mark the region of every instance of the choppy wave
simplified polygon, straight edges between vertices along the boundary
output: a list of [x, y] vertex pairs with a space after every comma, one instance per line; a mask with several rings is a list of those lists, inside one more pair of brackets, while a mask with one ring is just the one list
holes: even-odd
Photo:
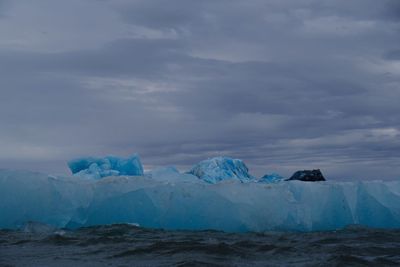
[[18, 231], [4, 230], [0, 231], [0, 266], [158, 266], [353, 266], [400, 266], [400, 230], [381, 230], [352, 227], [339, 231], [332, 231], [305, 233], [272, 232], [258, 233], [229, 233], [214, 231], [170, 231], [147, 229], [125, 224], [90, 227], [73, 230], [62, 230], [39, 224], [29, 224], [24, 228]]

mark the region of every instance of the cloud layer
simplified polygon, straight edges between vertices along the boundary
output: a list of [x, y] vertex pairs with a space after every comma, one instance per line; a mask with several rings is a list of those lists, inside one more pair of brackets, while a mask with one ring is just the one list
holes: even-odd
[[102, 155], [107, 154], [125, 155], [138, 151], [146, 168], [174, 164], [183, 170], [200, 160], [211, 156], [226, 155], [243, 159], [257, 176], [275, 170], [287, 176], [299, 168], [323, 168], [328, 178], [347, 179], [398, 178], [400, 174], [400, 37], [400, 4], [397, 0], [387, 1], [364, 0], [346, 1], [287, 0], [251, 1], [212, 0], [198, 1], [172, 0], [58, 1], [44, 0], [36, 1], [0, 1], [0, 167], [28, 168], [46, 171], [66, 172], [65, 159], [88, 154]]

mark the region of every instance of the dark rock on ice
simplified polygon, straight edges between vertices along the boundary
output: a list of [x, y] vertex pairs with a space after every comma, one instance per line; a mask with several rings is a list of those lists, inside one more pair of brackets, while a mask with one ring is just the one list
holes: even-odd
[[295, 172], [290, 178], [285, 181], [296, 180], [310, 182], [322, 181], [326, 181], [319, 168], [315, 170], [303, 170]]

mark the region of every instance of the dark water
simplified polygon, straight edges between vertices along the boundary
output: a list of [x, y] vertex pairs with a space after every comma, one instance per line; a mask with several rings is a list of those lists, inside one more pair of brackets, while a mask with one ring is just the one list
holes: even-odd
[[36, 225], [27, 226], [24, 230], [16, 231], [0, 231], [0, 266], [253, 266], [400, 266], [400, 230], [377, 230], [357, 228], [353, 227], [341, 231], [329, 232], [299, 233], [280, 233], [276, 232], [236, 234], [210, 231], [193, 232], [183, 231], [168, 231], [145, 229], [128, 225], [118, 225], [83, 228], [73, 231], [52, 229], [51, 227]]

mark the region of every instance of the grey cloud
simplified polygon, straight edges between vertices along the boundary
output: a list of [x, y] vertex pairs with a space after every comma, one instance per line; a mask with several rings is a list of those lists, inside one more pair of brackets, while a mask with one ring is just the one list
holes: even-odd
[[384, 15], [388, 18], [395, 21], [399, 21], [400, 19], [400, 2], [395, 0], [389, 0], [391, 1], [387, 1], [387, 3], [385, 11], [383, 15]]
[[400, 50], [393, 50], [395, 51], [386, 52], [383, 57], [384, 59], [393, 60], [400, 60]]
[[190, 2], [182, 0], [177, 0], [173, 2], [164, 1], [160, 0], [161, 1], [143, 1], [127, 2], [117, 7], [118, 10], [126, 21], [136, 24], [160, 28], [177, 28], [185, 26], [193, 20], [201, 18], [202, 14], [201, 11], [205, 5], [202, 1]]
[[[0, 154], [0, 166], [30, 167], [46, 171], [51, 163], [63, 172], [62, 163], [70, 157], [88, 154], [118, 154], [141, 153], [145, 167], [174, 164], [184, 169], [204, 158], [223, 154], [244, 159], [257, 176], [273, 170], [288, 175], [297, 168], [322, 167], [332, 178], [378, 178], [379, 170], [388, 178], [396, 176], [399, 171], [399, 98], [400, 73], [392, 64], [397, 58], [397, 21], [391, 11], [396, 6], [394, 1], [253, 1], [249, 2], [229, 1], [126, 1], [93, 1], [112, 14], [120, 16], [121, 27], [132, 26], [133, 35], [116, 38], [113, 32], [104, 31], [104, 36], [110, 36], [107, 43], [96, 47], [55, 51], [41, 51], [0, 46], [0, 140], [4, 150]], [[94, 16], [93, 10], [86, 10], [88, 16]]]
[[5, 51], [0, 54], [1, 61], [5, 63], [3, 66], [4, 71], [10, 70], [10, 68], [43, 71], [61, 71], [83, 75], [108, 75], [141, 74], [160, 73], [168, 59], [178, 60], [181, 55], [174, 52], [180, 44], [169, 40], [148, 40], [126, 39], [113, 42], [108, 46], [103, 49], [85, 51], [63, 52], [46, 53], [40, 52], [25, 52]]

